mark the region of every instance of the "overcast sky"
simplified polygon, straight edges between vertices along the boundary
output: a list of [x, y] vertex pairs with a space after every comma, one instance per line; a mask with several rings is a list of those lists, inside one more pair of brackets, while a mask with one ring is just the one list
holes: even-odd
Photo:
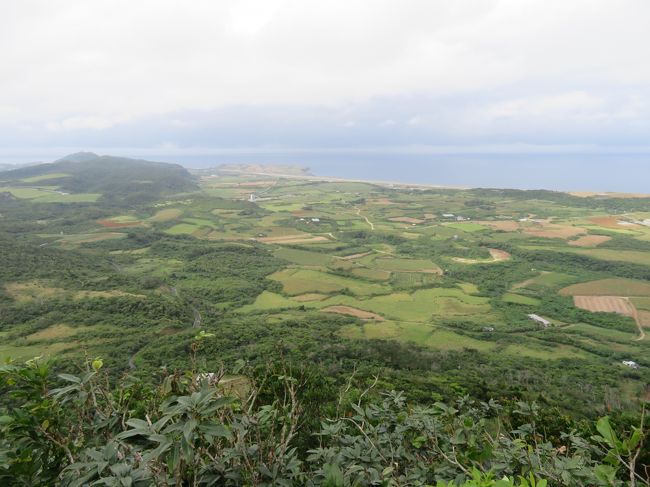
[[281, 151], [299, 153], [350, 151], [369, 153], [380, 151], [425, 153], [614, 152], [650, 152], [650, 0], [345, 0], [251, 0], [126, 0], [22, 0], [3, 2], [0, 18], [0, 159], [36, 159], [65, 150], [92, 149], [139, 154], [204, 154]]

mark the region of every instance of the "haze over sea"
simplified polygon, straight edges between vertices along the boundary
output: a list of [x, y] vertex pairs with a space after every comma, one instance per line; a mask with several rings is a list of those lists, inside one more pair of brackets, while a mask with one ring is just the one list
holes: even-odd
[[[252, 152], [240, 151], [204, 154], [177, 150], [173, 154], [159, 153], [155, 150], [109, 148], [94, 150], [99, 153], [181, 164], [190, 169], [202, 169], [224, 164], [283, 164], [307, 167], [312, 175], [351, 179], [428, 184], [445, 186], [532, 189], [546, 189], [564, 191], [580, 191], [650, 193], [650, 154], [620, 154], [578, 154], [404, 154], [379, 150], [369, 153], [354, 151], [318, 152], [314, 151], [268, 152], [258, 151]], [[75, 152], [74, 148], [67, 148], [56, 154], [41, 154], [33, 157], [23, 154], [19, 157], [3, 158], [0, 162], [13, 163], [33, 161], [51, 162], [67, 153]]]
[[[227, 162], [278, 164], [293, 164], [308, 167], [313, 175], [366, 180], [406, 182], [448, 186], [532, 189], [546, 189], [566, 191], [574, 190], [643, 193], [650, 193], [650, 157], [646, 155], [625, 154], [619, 155], [525, 155], [420, 155], [376, 154], [369, 155], [352, 154], [320, 155], [276, 154], [254, 158], [243, 156], [218, 159], [219, 164]], [[214, 165], [216, 157], [209, 161], [205, 158], [177, 158], [176, 161], [189, 167], [205, 167]]]

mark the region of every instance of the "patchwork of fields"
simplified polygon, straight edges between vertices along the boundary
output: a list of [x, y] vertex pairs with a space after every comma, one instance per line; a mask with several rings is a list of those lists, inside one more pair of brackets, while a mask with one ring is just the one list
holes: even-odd
[[[75, 252], [90, 256], [104, 266], [96, 274], [79, 272], [63, 282], [55, 272], [39, 278], [14, 276], [1, 284], [0, 295], [13, 306], [64, 306], [71, 302], [141, 311], [154, 301], [156, 313], [174, 310], [173, 317], [147, 329], [123, 316], [127, 332], [110, 334], [102, 324], [73, 326], [63, 320], [24, 324], [2, 323], [0, 357], [61, 356], [82, 345], [97, 354], [109, 343], [127, 350], [133, 366], [145, 364], [146, 350], [155, 342], [166, 343], [192, 333], [193, 323], [218, 329], [219, 321], [262, 320], [271, 328], [277, 323], [306, 319], [335, 323], [337, 339], [364, 341], [384, 340], [442, 353], [474, 351], [514, 360], [569, 361], [573, 364], [599, 363], [620, 371], [622, 360], [632, 360], [650, 369], [650, 339], [644, 337], [643, 328], [650, 325], [650, 227], [639, 223], [647, 219], [646, 200], [637, 197], [608, 206], [608, 199], [593, 200], [554, 193], [531, 196], [515, 191], [427, 189], [250, 175], [218, 174], [203, 177], [200, 190], [145, 204], [91, 210], [85, 218], [69, 223], [45, 213], [30, 223], [35, 230], [28, 236], [38, 248]], [[66, 174], [52, 174], [23, 182], [31, 187], [0, 186], [0, 192], [10, 193], [15, 204], [43, 205], [60, 201], [101, 202], [102, 194], [57, 194], [55, 183]], [[209, 257], [214, 249], [227, 249], [227, 257]], [[551, 323], [547, 327], [529, 317], [536, 314]], [[251, 253], [263, 256], [253, 262], [244, 258]], [[129, 338], [138, 346], [116, 345]], [[611, 215], [626, 205], [630, 210]]]

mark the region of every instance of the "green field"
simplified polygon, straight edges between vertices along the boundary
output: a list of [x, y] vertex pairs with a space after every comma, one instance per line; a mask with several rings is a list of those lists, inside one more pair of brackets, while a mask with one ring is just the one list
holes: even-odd
[[484, 230], [488, 230], [486, 226], [475, 223], [467, 222], [460, 222], [456, 223], [449, 223], [445, 224], [446, 227], [461, 231], [470, 233], [483, 231]]
[[40, 203], [74, 203], [95, 202], [103, 195], [98, 193], [79, 193], [73, 194], [57, 191], [55, 187], [42, 187], [32, 188], [10, 187], [0, 187], [0, 192], [8, 192], [17, 198], [24, 199]]
[[354, 275], [366, 279], [384, 281], [391, 277], [391, 273], [387, 270], [373, 269], [362, 267], [352, 268], [351, 273]]
[[[613, 238], [598, 248], [577, 248], [560, 239], [526, 233], [525, 229], [550, 225], [587, 227], [593, 216], [617, 214], [650, 215], [637, 200], [573, 199], [558, 192], [494, 190], [413, 189], [370, 184], [274, 178], [243, 174], [189, 175], [186, 186], [173, 178], [173, 189], [150, 195], [132, 181], [157, 181], [150, 168], [125, 182], [120, 176], [104, 187], [92, 179], [66, 196], [65, 184], [78, 178], [54, 180], [54, 174], [34, 174], [3, 182], [0, 193], [6, 191], [0, 217], [0, 312], [1, 357], [41, 354], [58, 358], [102, 356], [116, 375], [131, 371], [129, 361], [132, 357], [139, 378], [157, 377], [161, 370], [186, 370], [197, 327], [215, 336], [201, 344], [199, 366], [217, 370], [242, 358], [255, 367], [280, 356], [328, 370], [337, 387], [358, 367], [364, 381], [378, 373], [386, 383], [420, 397], [480, 392], [484, 397], [529, 398], [572, 412], [602, 407], [608, 397], [622, 397], [630, 407], [650, 380], [650, 338], [640, 339], [632, 318], [610, 313], [592, 313], [575, 307], [570, 294], [630, 296], [643, 321], [650, 319], [650, 248], [644, 228], [631, 231], [600, 229]], [[379, 316], [332, 313], [319, 310], [339, 304]], [[522, 231], [501, 231], [477, 221], [522, 223]], [[554, 323], [547, 330], [531, 321], [529, 313], [536, 313]], [[625, 358], [642, 364], [637, 371], [619, 367]], [[458, 223], [442, 217], [446, 212], [472, 219]], [[502, 251], [498, 265], [488, 254], [489, 249]], [[247, 201], [251, 192], [263, 192], [261, 201]], [[418, 219], [418, 224], [390, 221], [396, 218]], [[101, 228], [108, 221], [126, 228]], [[80, 205], [58, 205], [59, 201], [80, 201]], [[313, 236], [327, 240], [300, 242]]]
[[428, 260], [420, 259], [387, 258], [381, 257], [374, 260], [373, 265], [377, 269], [389, 271], [416, 272], [429, 272], [436, 273], [440, 272], [440, 268], [434, 263]]
[[295, 308], [302, 305], [298, 302], [294, 301], [277, 294], [265, 291], [258, 296], [253, 304], [247, 305], [240, 309], [241, 312], [248, 312], [255, 311], [255, 312], [275, 309], [290, 308]]
[[169, 221], [174, 220], [181, 216], [184, 210], [172, 208], [167, 208], [169, 209], [160, 210], [156, 212], [153, 216], [149, 218], [149, 221], [154, 222], [165, 222]]
[[630, 296], [650, 296], [650, 283], [642, 281], [629, 279], [604, 279], [600, 280], [585, 282], [573, 285], [563, 288], [560, 292], [565, 295], [577, 295]]
[[435, 349], [448, 351], [468, 349], [488, 351], [495, 347], [495, 343], [476, 339], [423, 323], [395, 322], [387, 321], [376, 323], [369, 323], [362, 325], [351, 325], [342, 329], [341, 333], [345, 336], [350, 338], [381, 339], [392, 339], [404, 342], [411, 342]]
[[196, 225], [189, 223], [182, 223], [175, 225], [164, 231], [171, 235], [190, 235], [197, 231], [200, 227]]
[[560, 252], [567, 252], [594, 258], [606, 261], [614, 261], [625, 262], [650, 266], [650, 252], [637, 251], [631, 250], [620, 250], [600, 248], [590, 249], [584, 249], [572, 247], [554, 247], [536, 246], [523, 246], [524, 249], [537, 250], [550, 250]]
[[611, 340], [618, 341], [628, 344], [631, 340], [635, 338], [635, 334], [623, 332], [622, 331], [599, 327], [580, 323], [582, 324], [571, 325], [566, 331], [570, 333], [575, 332], [582, 332], [588, 335], [607, 342]]
[[314, 270], [306, 269], [287, 269], [269, 276], [269, 278], [283, 283], [284, 292], [291, 295], [296, 295], [314, 292], [327, 294], [337, 291], [347, 290], [355, 295], [362, 296], [385, 293], [389, 292], [389, 288], [380, 285]]
[[71, 176], [70, 174], [66, 173], [51, 173], [47, 174], [25, 178], [21, 180], [26, 183], [35, 183], [51, 179], [56, 179], [63, 178]]
[[556, 272], [543, 272], [537, 276], [518, 284], [514, 287], [528, 287], [536, 285], [552, 288], [564, 285], [576, 280], [576, 278], [567, 274]]
[[332, 297], [316, 304], [318, 308], [337, 304], [350, 306], [376, 313], [388, 319], [417, 322], [424, 322], [438, 317], [472, 315], [472, 314], [489, 312], [490, 308], [487, 298], [477, 297], [468, 295], [459, 289], [434, 288], [416, 291], [410, 294], [399, 292], [383, 296], [378, 296], [365, 299], [359, 299], [347, 296]]
[[327, 266], [332, 260], [332, 256], [325, 253], [307, 251], [289, 248], [280, 248], [274, 251], [274, 255], [279, 258], [283, 259], [295, 264], [310, 266]]

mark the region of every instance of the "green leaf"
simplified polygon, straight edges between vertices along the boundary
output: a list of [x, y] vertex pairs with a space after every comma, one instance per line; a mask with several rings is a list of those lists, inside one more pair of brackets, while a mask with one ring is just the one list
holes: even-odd
[[325, 464], [323, 467], [324, 478], [323, 487], [344, 487], [344, 478], [343, 474], [338, 466], [330, 464]]
[[98, 371], [102, 368], [103, 364], [103, 360], [99, 357], [92, 361], [91, 365], [93, 369], [93, 370]]
[[199, 430], [207, 436], [214, 438], [215, 437], [230, 439], [232, 435], [230, 431], [226, 426], [219, 424], [207, 424], [199, 426]]
[[426, 443], [427, 439], [425, 436], [418, 436], [411, 441], [411, 445], [415, 448], [420, 448]]
[[193, 435], [194, 430], [196, 427], [198, 423], [195, 419], [190, 419], [184, 424], [183, 429], [183, 434], [187, 442], [190, 442]]
[[641, 433], [639, 429], [638, 428], [634, 428], [634, 430], [632, 434], [627, 443], [628, 445], [629, 451], [634, 451], [637, 447], [641, 439]]
[[617, 448], [621, 445], [616, 436], [616, 435], [609, 422], [609, 417], [606, 416], [601, 418], [597, 421], [596, 428], [601, 435], [605, 440], [610, 447]]
[[72, 382], [77, 384], [81, 384], [82, 381], [81, 378], [70, 374], [59, 374], [58, 377], [68, 382]]
[[602, 464], [597, 466], [594, 470], [596, 477], [603, 482], [607, 483], [607, 484], [611, 485], [616, 477], [617, 469], [612, 466]]

